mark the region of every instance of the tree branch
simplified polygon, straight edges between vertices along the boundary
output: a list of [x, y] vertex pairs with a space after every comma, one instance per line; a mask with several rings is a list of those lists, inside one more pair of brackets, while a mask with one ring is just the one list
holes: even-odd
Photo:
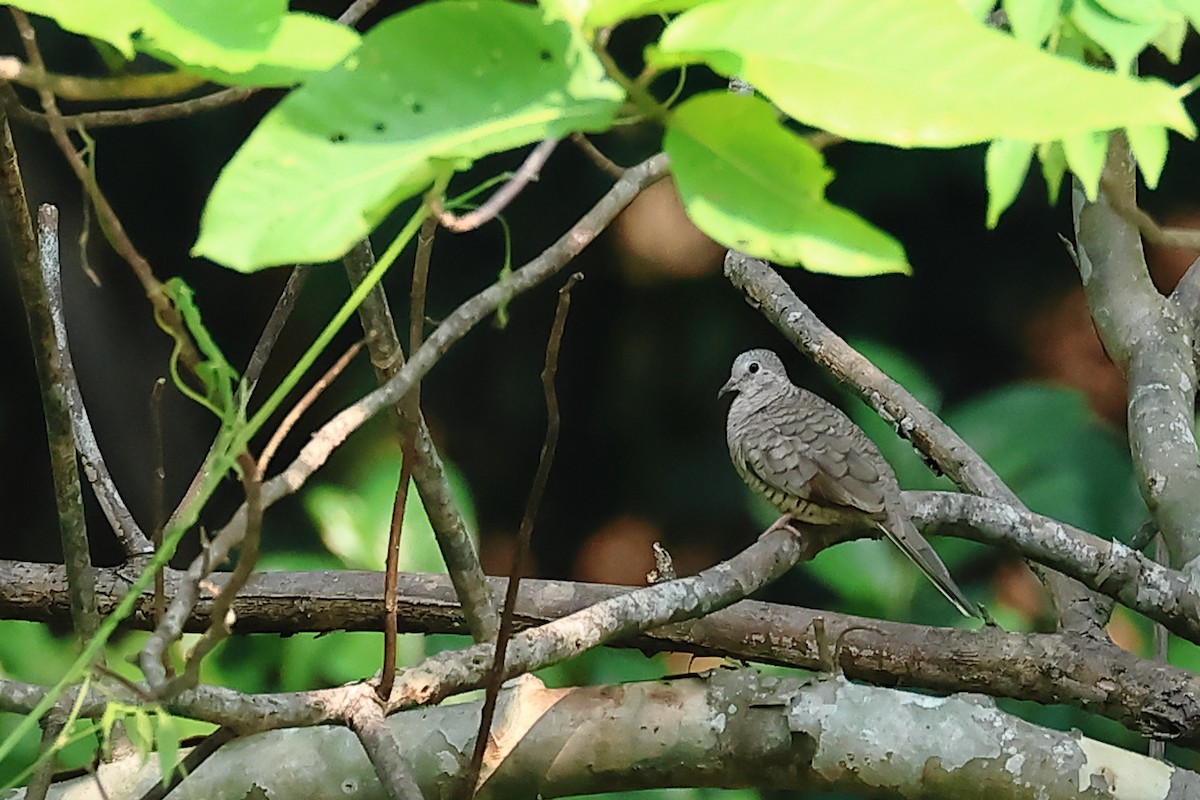
[[[744, 668], [670, 680], [550, 690], [530, 679], [509, 697], [480, 799], [551, 796], [676, 786], [753, 787], [801, 792], [888, 793], [898, 796], [947, 796], [966, 780], [991, 796], [1022, 800], [1075, 800], [1082, 796], [1131, 797], [1130, 788], [1155, 797], [1192, 797], [1200, 793], [1200, 775], [1080, 735], [1037, 727], [971, 697], [933, 698], [828, 679], [762, 676]], [[295, 764], [321, 764], [323, 769], [304, 771], [304, 791], [313, 796], [333, 796], [369, 788], [373, 775], [348, 731], [328, 727], [257, 735], [218, 753], [179, 788], [189, 797], [243, 796], [252, 785], [273, 798], [297, 794]], [[478, 702], [417, 710], [395, 715], [387, 723], [417, 782], [430, 798], [442, 791], [472, 742]], [[158, 763], [133, 757], [99, 768], [112, 796], [128, 796], [158, 778]], [[51, 798], [86, 789], [86, 777], [55, 786]]]
[[1132, 204], [1134, 195], [1134, 162], [1122, 135], [1111, 136], [1105, 172], [1108, 190], [1090, 203], [1077, 184], [1072, 188], [1078, 265], [1090, 311], [1106, 350], [1126, 375], [1128, 382], [1128, 435], [1139, 487], [1169, 549], [1171, 566], [1196, 571], [1200, 566], [1200, 455], [1193, 430], [1197, 375], [1193, 359], [1193, 325], [1183, 323], [1175, 305], [1158, 293], [1148, 274], [1138, 230], [1115, 209], [1112, 198]]

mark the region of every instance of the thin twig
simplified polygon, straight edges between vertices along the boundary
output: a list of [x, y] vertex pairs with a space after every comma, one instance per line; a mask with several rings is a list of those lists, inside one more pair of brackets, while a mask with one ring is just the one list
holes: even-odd
[[394, 684], [397, 659], [397, 621], [398, 615], [397, 592], [399, 551], [412, 471], [412, 460], [407, 451], [402, 458], [401, 468], [391, 514], [385, 568], [384, 603], [383, 656], [380, 678], [375, 690], [379, 699], [385, 701], [389, 697]]
[[[411, 464], [413, 477], [445, 563], [456, 588], [475, 641], [493, 640], [497, 629], [498, 613], [461, 511], [417, 401], [406, 400], [393, 405], [393, 418], [401, 444], [403, 460]], [[377, 379], [382, 384], [389, 380], [405, 362], [392, 314], [382, 285], [377, 285], [358, 309]], [[427, 273], [436, 222], [426, 219], [418, 235], [413, 279], [418, 288], [426, 281], [420, 275]], [[354, 247], [342, 261], [352, 282], [360, 282], [375, 261], [369, 242], [365, 240]], [[421, 338], [423, 318], [410, 322], [410, 337], [417, 342]], [[423, 301], [418, 307], [417, 316], [423, 317]]]
[[294, 308], [301, 290], [310, 271], [310, 267], [303, 265], [294, 266], [249, 358], [243, 375], [244, 390], [248, 396], [252, 395], [266, 363]]
[[[382, 670], [376, 693], [382, 701], [389, 697], [394, 683], [397, 658], [397, 581], [399, 551], [410, 484], [418, 456], [415, 442], [419, 426], [400, 425], [402, 462], [391, 517], [385, 571], [384, 604], [385, 622], [384, 626]], [[410, 352], [420, 346], [423, 337], [426, 294], [434, 239], [438, 222], [431, 217], [425, 217], [418, 233], [410, 297], [410, 319], [409, 340]], [[419, 382], [397, 407], [402, 419], [421, 419]], [[387, 307], [386, 295], [381, 284], [375, 287], [378, 302]], [[397, 341], [393, 348], [395, 354], [402, 353]], [[387, 327], [383, 326], [381, 332], [385, 336], [389, 335]], [[393, 326], [389, 334], [394, 338], [395, 332]]]
[[359, 340], [351, 344], [327, 371], [314, 383], [288, 412], [264, 447], [258, 459], [259, 480], [262, 480], [271, 460], [279, 446], [301, 416], [345, 369], [362, 348], [363, 342]]
[[[89, 639], [98, 627], [99, 621], [81, 487], [76, 461], [77, 447], [72, 424], [71, 404], [66, 387], [65, 343], [53, 309], [53, 297], [62, 295], [56, 290], [59, 278], [58, 209], [52, 205], [44, 204], [39, 208], [37, 233], [41, 282], [32, 295], [23, 293], [31, 336], [36, 345], [34, 353], [43, 401], [59, 522], [59, 530], [72, 598], [72, 615], [76, 632], [84, 640]], [[50, 328], [48, 341], [43, 338], [46, 326]]]
[[[298, 490], [352, 432], [376, 414], [398, 402], [412, 386], [456, 342], [501, 305], [557, 273], [586, 246], [646, 187], [663, 177], [669, 163], [664, 155], [657, 155], [630, 169], [575, 225], [533, 261], [505, 275], [461, 305], [439, 325], [415, 354], [385, 384], [342, 411], [318, 430], [286, 469], [262, 485], [262, 505], [263, 509]], [[162, 667], [156, 660], [163, 649], [180, 636], [189, 614], [199, 600], [201, 579], [208, 574], [208, 563], [222, 563], [246, 533], [247, 507], [245, 503], [211, 541], [203, 558], [194, 559], [179, 582], [164, 619], [143, 647], [140, 662], [144, 674], [160, 679]], [[464, 554], [477, 566], [479, 582], [467, 588], [480, 603], [466, 608], [477, 612], [495, 606], [469, 537], [463, 540]], [[481, 638], [480, 628], [472, 627], [473, 634]], [[363, 247], [354, 248], [361, 256]]]
[[[162, 409], [166, 379], [160, 376], [153, 385], [150, 398], [150, 418], [152, 446], [153, 481], [154, 526], [152, 530], [152, 544], [156, 553], [162, 546], [164, 528], [166, 521], [165, 481], [164, 423]], [[154, 590], [153, 617], [156, 625], [161, 623], [166, 607], [164, 567], [155, 573]], [[164, 649], [162, 656], [162, 664], [168, 675], [172, 674], [173, 667], [168, 651]]]
[[513, 632], [515, 607], [521, 581], [528, 555], [532, 531], [545, 490], [557, 445], [561, 423], [555, 384], [560, 347], [570, 303], [570, 291], [583, 276], [578, 272], [571, 275], [560, 290], [554, 318], [546, 346], [544, 366], [541, 375], [547, 418], [545, 436], [534, 478], [519, 529], [513, 556], [493, 661], [485, 688], [485, 697], [471, 762], [464, 785], [464, 796], [469, 800], [474, 797], [484, 757], [490, 738], [494, 713], [503, 678], [507, 646]]
[[382, 710], [377, 704], [361, 701], [355, 713], [351, 714], [347, 722], [361, 743], [376, 774], [391, 800], [423, 800], [423, 796], [393, 734], [389, 728]]
[[222, 747], [236, 737], [236, 733], [228, 727], [221, 727], [206, 736], [181, 759], [171, 772], [166, 782], [160, 780], [144, 793], [139, 800], [164, 800], [182, 781]]
[[56, 748], [58, 739], [64, 728], [63, 722], [58, 715], [48, 715], [42, 721], [42, 732], [38, 754], [46, 758], [34, 772], [26, 788], [25, 800], [45, 800], [54, 777], [56, 757], [50, 752]]
[[250, 578], [257, 560], [264, 508], [261, 499], [262, 475], [258, 465], [248, 453], [244, 453], [238, 458], [246, 497], [247, 517], [245, 533], [240, 544], [238, 560], [234, 571], [214, 600], [209, 627], [188, 655], [183, 674], [155, 688], [159, 698], [168, 699], [183, 689], [195, 686], [199, 681], [199, 670], [203, 658], [232, 633], [232, 625], [235, 618], [231, 608], [238, 593]]
[[576, 132], [571, 134], [570, 139], [597, 167], [611, 176], [618, 178], [622, 175], [625, 169], [610, 159], [601, 151], [582, 133]]
[[[62, 387], [66, 394], [76, 446], [86, 477], [114, 533], [122, 545], [127, 557], [141, 556], [152, 552], [153, 547], [134, 518], [114, 482], [95, 436], [73, 365], [65, 320], [65, 305], [62, 293], [56, 231], [54, 232], [53, 257], [42, 261], [42, 279], [49, 302], [57, 347], [57, 356]], [[43, 224], [43, 217], [52, 206], [43, 205], [39, 213], [39, 229]], [[57, 209], [53, 211], [56, 229]]]
[[535, 180], [546, 162], [558, 144], [559, 139], [546, 139], [537, 145], [530, 153], [508, 181], [489, 197], [487, 201], [473, 211], [460, 217], [445, 210], [441, 205], [440, 198], [433, 204], [432, 208], [440, 224], [450, 230], [459, 233], [473, 230], [493, 219], [503, 211], [530, 182]]
[[1111, 175], [1105, 173], [1101, 178], [1100, 187], [1114, 211], [1130, 224], [1136, 227], [1146, 241], [1160, 246], [1188, 250], [1200, 250], [1200, 230], [1194, 229], [1166, 227], [1160, 225], [1155, 219], [1127, 197], [1119, 188]]

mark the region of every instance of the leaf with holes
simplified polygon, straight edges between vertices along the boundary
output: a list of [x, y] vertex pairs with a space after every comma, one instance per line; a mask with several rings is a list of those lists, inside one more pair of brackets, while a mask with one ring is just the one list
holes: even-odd
[[474, 159], [550, 137], [608, 128], [625, 93], [606, 77], [601, 64], [564, 22], [544, 23], [538, 9], [498, 0], [444, 0], [421, 5], [383, 21], [364, 36], [361, 49], [343, 64], [291, 93], [265, 117], [220, 175], [206, 205], [194, 253], [242, 271], [295, 262], [320, 262], [337, 258], [374, 228], [397, 203], [426, 189], [439, 174], [469, 166]]
[[70, 0], [19, 0], [15, 5], [31, 13], [53, 18], [62, 29], [107, 42], [129, 60], [141, 52], [213, 81], [230, 84], [289, 86], [336, 65], [359, 45], [358, 33], [323, 17], [287, 10], [287, 0], [111, 0], [81, 3]]
[[695, 96], [681, 105], [671, 118], [664, 141], [681, 197], [689, 217], [700, 229], [723, 245], [785, 265], [802, 264], [811, 271], [851, 276], [910, 271], [902, 248], [894, 239], [851, 212], [826, 201], [824, 191], [834, 175], [818, 151], [779, 123], [772, 107], [759, 98], [712, 92]]

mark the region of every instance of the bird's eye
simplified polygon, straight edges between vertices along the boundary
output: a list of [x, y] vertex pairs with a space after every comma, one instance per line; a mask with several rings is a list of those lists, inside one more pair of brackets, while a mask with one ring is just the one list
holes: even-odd
[[752, 362], [748, 365], [747, 369], [749, 373], [753, 374], [758, 372], [760, 368], [759, 362]]

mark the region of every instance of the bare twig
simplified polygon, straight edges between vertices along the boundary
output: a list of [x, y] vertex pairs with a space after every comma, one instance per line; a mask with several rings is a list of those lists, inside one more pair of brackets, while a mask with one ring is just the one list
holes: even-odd
[[390, 520], [388, 545], [385, 568], [384, 603], [384, 645], [381, 672], [376, 691], [380, 700], [385, 701], [389, 697], [394, 684], [397, 659], [397, 618], [398, 614], [397, 593], [399, 551], [412, 471], [411, 448], [405, 447]]
[[462, 216], [456, 216], [442, 208], [440, 197], [433, 203], [432, 208], [441, 225], [452, 231], [461, 233], [475, 229], [493, 219], [503, 211], [530, 182], [536, 179], [540, 171], [558, 144], [558, 139], [545, 139], [535, 147], [516, 171], [488, 200], [475, 210]]
[[[1024, 508], [1020, 501], [995, 472], [960, 436], [924, 406], [897, 382], [885, 375], [827, 327], [779, 276], [764, 262], [731, 250], [725, 260], [725, 275], [745, 295], [747, 302], [758, 309], [801, 351], [847, 385], [956, 484], [969, 492], [1000, 500], [1016, 508]], [[1050, 589], [1059, 613], [1060, 624], [1066, 628], [1098, 636], [1102, 635], [1104, 614], [1082, 588], [1074, 586], [1064, 577], [1050, 572], [1040, 572], [1039, 576]]]
[[1146, 241], [1164, 247], [1195, 250], [1200, 250], [1200, 230], [1184, 228], [1163, 227], [1136, 204], [1136, 200], [1120, 187], [1119, 180], [1115, 175], [1106, 173], [1102, 176], [1100, 185], [1105, 197], [1115, 212], [1129, 224], [1135, 227]]
[[383, 712], [379, 705], [363, 701], [349, 719], [349, 725], [361, 743], [380, 781], [391, 800], [423, 800], [423, 796], [418, 786], [394, 736], [387, 726]]
[[221, 727], [206, 736], [182, 758], [172, 771], [166, 782], [160, 780], [144, 793], [139, 800], [163, 800], [188, 776], [226, 744], [236, 738], [235, 732], [228, 728]]
[[303, 265], [295, 265], [292, 270], [248, 361], [243, 377], [246, 395], [252, 395], [266, 363], [294, 308], [300, 292], [310, 271], [310, 267]]
[[38, 754], [46, 759], [34, 772], [26, 788], [25, 800], [45, 800], [52, 781], [55, 770], [56, 758], [51, 752], [57, 745], [57, 741], [64, 728], [63, 722], [58, 715], [48, 715], [42, 722], [42, 732]]
[[[182, 118], [242, 102], [260, 91], [260, 87], [232, 87], [193, 99], [141, 108], [86, 112], [60, 117], [64, 126], [71, 128], [81, 127], [92, 128], [139, 125]], [[52, 130], [51, 113], [39, 114], [24, 107], [9, 84], [0, 82], [0, 102], [18, 122], [45, 130]], [[377, 4], [379, 0], [354, 0], [338, 18], [338, 22], [352, 27]], [[30, 58], [30, 68], [35, 64]]]
[[280, 445], [302, 415], [345, 369], [362, 348], [363, 342], [359, 340], [351, 344], [335, 362], [305, 393], [287, 413], [264, 447], [258, 459], [258, 480], [261, 482], [272, 458]]
[[[49, 302], [57, 345], [62, 384], [70, 411], [75, 442], [86, 477], [114, 533], [122, 545], [127, 557], [135, 557], [152, 552], [152, 545], [134, 518], [111, 477], [93, 430], [77, 379], [69, 346], [61, 285], [59, 260], [56, 252], [51, 260], [43, 260], [42, 276]], [[42, 221], [42, 212], [39, 213], [39, 228]], [[41, 209], [54, 209], [51, 205]]]
[[571, 134], [570, 139], [598, 168], [615, 178], [619, 178], [624, 173], [624, 168], [610, 159], [591, 142], [584, 134], [577, 132]]
[[[478, 642], [495, 637], [498, 615], [462, 513], [455, 498], [443, 465], [420, 410], [418, 395], [411, 395], [393, 407], [394, 420], [400, 440], [404, 465], [409, 465], [447, 568], [459, 592], [459, 600], [464, 608], [472, 634]], [[383, 285], [377, 285], [358, 309], [378, 382], [384, 383], [395, 374], [403, 363], [403, 354]], [[424, 294], [436, 222], [430, 218], [423, 223], [418, 236], [414, 266], [412, 307], [410, 311], [410, 342], [421, 343], [424, 318]], [[364, 240], [342, 260], [352, 282], [360, 282], [375, 261], [369, 242]]]
[[557, 444], [561, 422], [555, 385], [559, 352], [570, 303], [570, 290], [584, 276], [575, 272], [560, 290], [555, 314], [548, 339], [541, 379], [547, 412], [546, 431], [535, 475], [517, 535], [494, 656], [485, 687], [485, 697], [471, 762], [464, 783], [464, 796], [469, 800], [474, 795], [490, 737], [493, 717], [503, 678], [507, 646], [514, 627], [513, 617], [520, 584], [528, 555], [533, 526], [544, 494]]
[[[154, 551], [158, 551], [162, 547], [164, 527], [166, 522], [165, 482], [164, 423], [162, 411], [163, 391], [166, 385], [166, 379], [159, 376], [152, 387], [150, 399], [150, 421], [152, 442], [154, 525], [151, 539]], [[155, 624], [161, 622], [166, 606], [164, 569], [156, 571], [154, 583], [154, 616]], [[172, 666], [168, 651], [164, 650], [162, 654], [162, 664], [168, 675], [172, 674]]]
[[246, 499], [247, 517], [245, 533], [240, 544], [239, 555], [235, 569], [213, 602], [213, 610], [209, 627], [190, 652], [182, 675], [155, 689], [157, 696], [166, 700], [184, 688], [195, 686], [199, 681], [199, 670], [203, 658], [232, 633], [232, 627], [235, 617], [232, 608], [235, 598], [250, 578], [257, 560], [263, 513], [261, 498], [262, 474], [260, 467], [247, 452], [238, 457]]

